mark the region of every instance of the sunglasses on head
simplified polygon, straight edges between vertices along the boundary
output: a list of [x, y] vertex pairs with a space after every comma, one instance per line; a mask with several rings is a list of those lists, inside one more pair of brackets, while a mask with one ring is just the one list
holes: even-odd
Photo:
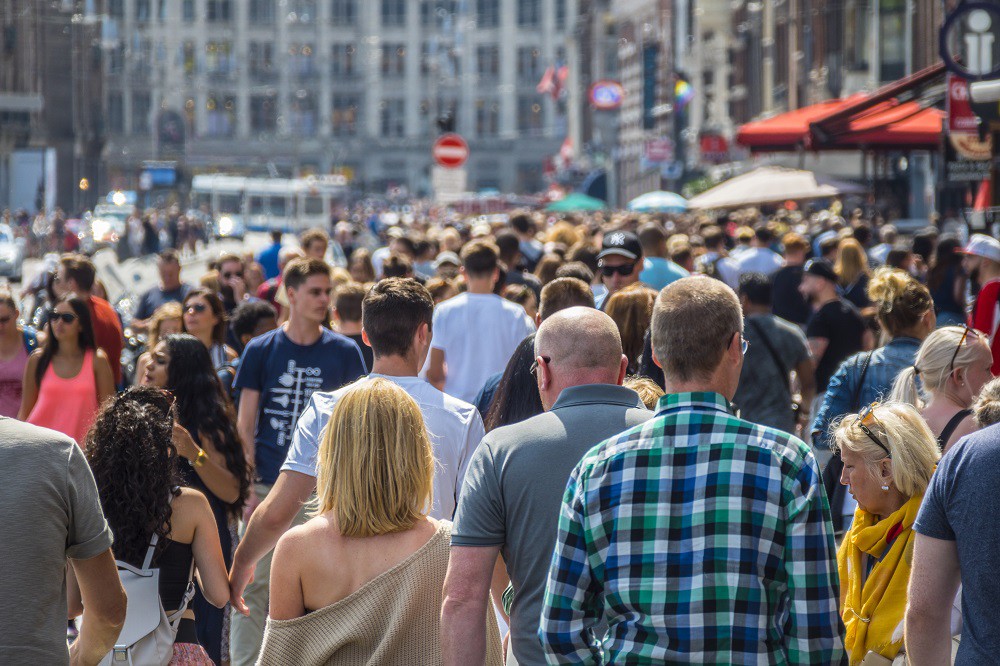
[[628, 264], [624, 264], [617, 266], [609, 266], [605, 265], [599, 266], [603, 276], [610, 277], [616, 274], [616, 273], [622, 276], [626, 276], [631, 274], [635, 267], [635, 263]]
[[982, 337], [983, 334], [978, 330], [971, 328], [965, 324], [963, 333], [957, 346], [951, 358], [949, 365], [949, 370], [954, 370], [954, 365], [958, 355], [962, 348], [966, 340], [969, 336], [971, 334], [977, 337]]
[[196, 303], [188, 306], [186, 311], [190, 313], [203, 313], [208, 310], [208, 306], [204, 304], [200, 303]]
[[77, 315], [73, 313], [62, 313], [54, 312], [52, 315], [53, 322], [58, 320], [64, 323], [69, 324], [77, 320]]
[[863, 433], [867, 436], [886, 453], [887, 457], [892, 458], [891, 452], [888, 448], [871, 430], [871, 426], [876, 424], [884, 430], [886, 429], [877, 418], [874, 413], [874, 409], [879, 406], [879, 402], [873, 402], [860, 412], [856, 423]]

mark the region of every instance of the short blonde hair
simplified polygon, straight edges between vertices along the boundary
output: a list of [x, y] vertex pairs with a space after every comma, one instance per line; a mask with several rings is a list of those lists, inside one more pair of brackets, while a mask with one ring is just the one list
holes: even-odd
[[150, 319], [147, 343], [147, 348], [151, 349], [156, 346], [160, 338], [160, 333], [162, 325], [165, 321], [175, 319], [181, 322], [183, 328], [183, 309], [181, 303], [172, 301], [164, 304], [157, 308]]
[[389, 380], [376, 378], [346, 392], [336, 404], [320, 445], [318, 461], [317, 496], [313, 516], [333, 511], [341, 534], [348, 537], [366, 537], [405, 531], [427, 515], [432, 501], [433, 488], [434, 456], [421, 413], [415, 401], [401, 388]]
[[979, 428], [984, 428], [1000, 422], [1000, 378], [994, 378], [983, 386], [974, 405], [974, 419]]
[[[874, 407], [875, 423], [869, 425], [869, 429], [890, 451], [893, 481], [897, 489], [907, 498], [919, 496], [925, 492], [940, 456], [936, 439], [924, 420], [913, 406], [905, 403], [884, 403]], [[835, 450], [846, 449], [863, 456], [871, 469], [878, 462], [886, 457], [885, 452], [868, 437], [857, 424], [860, 418], [858, 414], [849, 414], [832, 424]]]

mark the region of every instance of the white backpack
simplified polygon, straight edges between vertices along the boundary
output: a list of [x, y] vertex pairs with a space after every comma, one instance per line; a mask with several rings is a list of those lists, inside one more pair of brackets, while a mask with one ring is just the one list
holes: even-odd
[[193, 559], [187, 587], [179, 608], [168, 616], [164, 609], [159, 594], [159, 568], [150, 568], [158, 536], [153, 534], [142, 567], [137, 568], [123, 561], [116, 561], [120, 578], [127, 595], [126, 620], [113, 649], [101, 662], [99, 666], [166, 666], [172, 658], [174, 642], [182, 616], [195, 593], [195, 585], [193, 579], [194, 564]]

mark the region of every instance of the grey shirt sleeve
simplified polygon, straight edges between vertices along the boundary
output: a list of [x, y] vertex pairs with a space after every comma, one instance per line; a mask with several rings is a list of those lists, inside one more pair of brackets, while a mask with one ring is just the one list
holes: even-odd
[[486, 438], [476, 449], [469, 463], [453, 525], [451, 544], [457, 546], [502, 546], [505, 542], [505, 516], [500, 485], [492, 447]]
[[956, 537], [947, 516], [947, 504], [950, 466], [946, 466], [947, 460], [944, 460], [932, 476], [930, 484], [926, 491], [914, 524], [914, 529], [920, 534], [942, 540], [955, 541]]
[[67, 537], [67, 557], [80, 560], [95, 557], [111, 547], [113, 539], [111, 531], [104, 516], [93, 474], [80, 448], [74, 444], [70, 449], [67, 466], [66, 497], [69, 521]]

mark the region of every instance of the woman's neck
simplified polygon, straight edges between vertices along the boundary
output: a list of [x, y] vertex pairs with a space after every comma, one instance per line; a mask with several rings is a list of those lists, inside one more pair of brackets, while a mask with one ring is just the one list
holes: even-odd
[[956, 392], [946, 387], [943, 390], [933, 393], [931, 399], [927, 405], [927, 409], [952, 410], [957, 411], [969, 408], [970, 405], [968, 401], [962, 399]]
[[8, 355], [24, 345], [23, 335], [23, 331], [17, 328], [13, 328], [0, 338], [0, 354], [5, 356]]
[[60, 340], [57, 355], [64, 356], [76, 356], [80, 355], [84, 352], [76, 339], [70, 339], [66, 340]]
[[211, 349], [215, 343], [212, 334], [212, 330], [204, 334], [195, 336], [205, 345], [206, 348]]

